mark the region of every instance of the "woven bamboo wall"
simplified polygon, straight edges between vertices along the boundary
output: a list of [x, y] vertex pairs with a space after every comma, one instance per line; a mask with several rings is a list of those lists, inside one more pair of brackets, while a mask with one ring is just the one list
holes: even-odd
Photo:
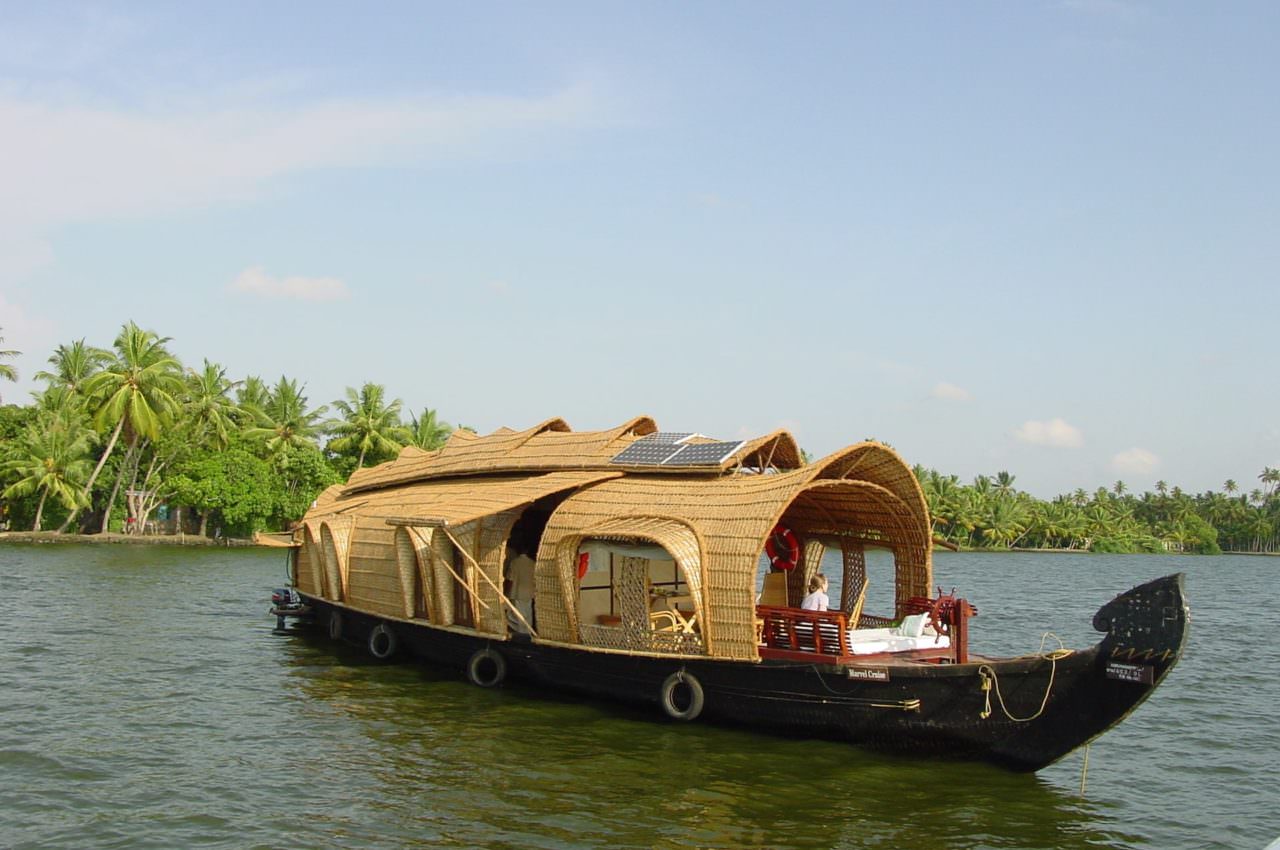
[[[433, 622], [442, 625], [453, 625], [455, 621], [455, 580], [452, 572], [454, 545], [445, 534], [434, 534], [431, 539], [430, 552], [437, 602], [437, 618]], [[464, 580], [467, 576], [467, 564], [458, 573]]]
[[[575, 642], [576, 582], [569, 581], [557, 556], [561, 539], [631, 514], [644, 515], [660, 505], [663, 512], [699, 531], [703, 543], [706, 613], [703, 622], [710, 655], [747, 659], [757, 657], [754, 623], [755, 572], [767, 533], [780, 519], [801, 535], [853, 530], [879, 536], [894, 545], [902, 599], [928, 589], [931, 576], [929, 523], [918, 523], [912, 507], [884, 486], [865, 481], [826, 480], [818, 477], [829, 470], [817, 466], [791, 473], [695, 480], [687, 478], [634, 477], [600, 483], [567, 499], [553, 515], [543, 539], [537, 566], [538, 607], [542, 636], [556, 641]], [[890, 484], [902, 485], [902, 478], [885, 475], [896, 471], [873, 452], [862, 453], [875, 462], [845, 473], [883, 476]]]
[[311, 596], [324, 596], [323, 575], [323, 559], [318, 543], [309, 527], [302, 528], [302, 538], [297, 555], [297, 569], [296, 578], [298, 590]]
[[399, 532], [405, 529], [397, 529], [392, 533], [395, 544], [397, 568], [403, 600], [402, 610], [404, 618], [413, 619], [415, 612], [414, 608], [415, 592], [421, 581], [419, 577], [419, 567], [415, 553], [410, 549], [410, 558], [403, 558]]
[[630, 514], [645, 515], [659, 505], [663, 513], [700, 531], [705, 556], [704, 569], [706, 614], [703, 620], [709, 653], [722, 657], [756, 658], [754, 598], [754, 570], [766, 534], [773, 526], [791, 494], [804, 483], [804, 473], [788, 473], [766, 476], [742, 476], [694, 481], [684, 478], [637, 477], [601, 483], [567, 499], [553, 515], [545, 533], [537, 565], [539, 622], [550, 624], [539, 632], [549, 639], [573, 642], [571, 606], [577, 594], [546, 593], [560, 583], [555, 554], [561, 538]]
[[[333, 535], [334, 524], [327, 520], [321, 522], [319, 531], [320, 547], [325, 566], [325, 586], [328, 598], [334, 601], [344, 601], [344, 596], [346, 564], [345, 560], [348, 535], [340, 533], [341, 537]], [[337, 523], [338, 527], [345, 530], [346, 523]]]
[[866, 481], [820, 480], [809, 485], [788, 507], [782, 521], [801, 534], [854, 534], [870, 539], [880, 537], [894, 553], [896, 577], [895, 588], [895, 617], [905, 614], [905, 603], [911, 596], [931, 596], [931, 566], [929, 525], [919, 524], [909, 506], [883, 487]]
[[[545, 608], [539, 607], [539, 637], [558, 635], [552, 639], [575, 643], [581, 641], [582, 629], [578, 614], [578, 552], [583, 540], [590, 538], [656, 544], [662, 547], [675, 561], [692, 597], [698, 622], [702, 624], [702, 642], [708, 644], [711, 630], [705, 618], [706, 600], [703, 582], [703, 546], [696, 532], [686, 524], [667, 516], [629, 516], [620, 518], [608, 519], [593, 526], [560, 537], [551, 558], [555, 566], [554, 574], [543, 576], [540, 569], [535, 572], [537, 598], [559, 600]], [[648, 612], [648, 599], [645, 599], [645, 614]], [[647, 615], [643, 626], [648, 633]], [[636, 588], [624, 588], [629, 592]]]
[[404, 608], [406, 618], [413, 618], [414, 614], [413, 595], [415, 582], [422, 587], [427, 606], [427, 621], [433, 621], [435, 610], [432, 585], [432, 571], [430, 565], [430, 543], [432, 528], [396, 527], [393, 536], [397, 564], [406, 600]]

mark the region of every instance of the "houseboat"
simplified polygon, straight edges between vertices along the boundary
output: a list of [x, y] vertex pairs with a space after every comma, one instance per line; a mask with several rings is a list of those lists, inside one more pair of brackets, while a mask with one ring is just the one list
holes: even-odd
[[[933, 589], [931, 523], [925, 497], [910, 467], [888, 445], [863, 441], [809, 464], [785, 430], [742, 442], [661, 431], [650, 417], [638, 417], [606, 431], [574, 431], [558, 417], [521, 431], [504, 428], [485, 436], [459, 430], [436, 452], [406, 447], [395, 460], [355, 472], [347, 483], [326, 490], [281, 545], [289, 547], [292, 587], [272, 613], [309, 620], [334, 640], [360, 642], [379, 660], [399, 654], [454, 667], [479, 688], [519, 680], [561, 692], [651, 705], [657, 718], [739, 724], [775, 733], [847, 741], [867, 748], [932, 757], [986, 760], [1017, 771], [1036, 771], [1100, 735], [1141, 704], [1182, 655], [1189, 618], [1180, 574], [1132, 588], [1100, 608], [1092, 624], [1103, 635], [1096, 645], [998, 659], [969, 652], [975, 608], [963, 599]], [[885, 549], [893, 561], [879, 580], [893, 583], [892, 610], [866, 611], [869, 549]], [[818, 587], [823, 563], [839, 563], [840, 592], [830, 599]]]

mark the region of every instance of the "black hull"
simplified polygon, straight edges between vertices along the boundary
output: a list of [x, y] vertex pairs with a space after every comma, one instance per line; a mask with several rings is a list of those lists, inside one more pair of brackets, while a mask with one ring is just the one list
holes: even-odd
[[[403, 621], [386, 621], [314, 598], [307, 599], [320, 623], [327, 623], [332, 610], [340, 610], [345, 638], [365, 640], [377, 624], [384, 622], [395, 632], [398, 647], [418, 658], [467, 670], [483, 649], [500, 654], [505, 676], [562, 692], [654, 706], [656, 715], [692, 713], [699, 719], [750, 727], [771, 733], [846, 741], [870, 749], [926, 757], [983, 760], [1020, 772], [1043, 768], [1117, 724], [1152, 692], [1179, 660], [1186, 638], [1188, 613], [1183, 594], [1183, 578], [1180, 573], [1137, 587], [1102, 607], [1093, 624], [1107, 635], [1097, 646], [1061, 657], [977, 658], [966, 664], [912, 663], [880, 656], [855, 666], [773, 661], [747, 662], [644, 656], [543, 645], [521, 638], [502, 640]], [[470, 672], [473, 681], [491, 679], [495, 669], [492, 658]], [[672, 674], [681, 674], [694, 685], [679, 684], [674, 701], [664, 706], [663, 697], [672, 694]], [[701, 710], [688, 711], [689, 687], [702, 691]]]

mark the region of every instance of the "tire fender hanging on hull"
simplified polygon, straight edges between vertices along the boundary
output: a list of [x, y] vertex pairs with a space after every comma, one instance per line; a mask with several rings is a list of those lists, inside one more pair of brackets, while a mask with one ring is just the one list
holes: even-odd
[[466, 666], [466, 674], [469, 681], [473, 684], [483, 688], [490, 688], [495, 687], [503, 682], [506, 676], [506, 662], [502, 655], [491, 648], [486, 647], [472, 654]]
[[367, 646], [371, 656], [379, 660], [386, 660], [392, 657], [398, 650], [398, 639], [393, 629], [386, 623], [379, 623], [370, 631], [367, 642]]
[[682, 669], [668, 676], [664, 681], [660, 690], [660, 703], [665, 713], [672, 719], [686, 722], [696, 719], [702, 712], [705, 702], [704, 690], [696, 677]]

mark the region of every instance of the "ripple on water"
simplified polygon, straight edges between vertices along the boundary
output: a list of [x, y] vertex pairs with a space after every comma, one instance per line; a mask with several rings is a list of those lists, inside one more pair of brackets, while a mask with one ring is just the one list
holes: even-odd
[[264, 603], [280, 580], [279, 554], [247, 551], [87, 551], [74, 547], [50, 547], [6, 560], [6, 602], [15, 617], [0, 642], [0, 766], [0, 845], [23, 847], [435, 847], [1052, 848], [1170, 848], [1263, 846], [1280, 832], [1275, 820], [1280, 732], [1271, 720], [1280, 650], [1264, 646], [1244, 657], [1229, 638], [1237, 587], [1265, 584], [1264, 559], [1165, 559], [939, 556], [938, 582], [958, 585], [984, 612], [975, 623], [979, 643], [1026, 652], [1049, 627], [1076, 644], [1094, 639], [1088, 619], [1110, 595], [1156, 575], [1186, 568], [1196, 616], [1189, 655], [1151, 701], [1092, 747], [1088, 798], [1078, 797], [1079, 755], [1030, 777], [981, 766], [887, 758], [828, 743], [774, 739], [730, 729], [657, 722], [651, 712], [542, 696], [514, 686], [491, 692], [468, 687], [457, 673], [407, 665], [370, 664], [359, 647], [335, 647], [321, 637], [273, 636]]

